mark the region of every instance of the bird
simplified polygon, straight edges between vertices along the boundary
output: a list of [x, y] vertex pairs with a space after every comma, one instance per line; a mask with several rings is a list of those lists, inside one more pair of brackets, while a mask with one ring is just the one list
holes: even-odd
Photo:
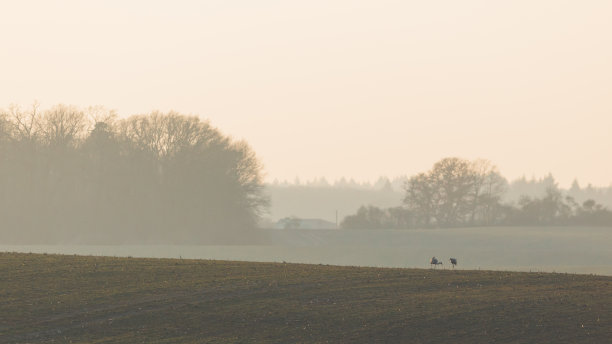
[[437, 265], [441, 265], [444, 264], [440, 261], [438, 261], [438, 260], [435, 256], [433, 257], [432, 257], [430, 261], [430, 265], [433, 265], [434, 267], [434, 269]]
[[457, 259], [455, 258], [451, 258], [449, 259], [453, 267], [453, 270], [454, 268], [457, 264]]

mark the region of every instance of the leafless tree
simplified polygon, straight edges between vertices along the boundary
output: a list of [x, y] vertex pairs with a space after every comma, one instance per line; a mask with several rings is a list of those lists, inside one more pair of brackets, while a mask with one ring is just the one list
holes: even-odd
[[18, 105], [12, 105], [9, 107], [7, 116], [12, 124], [12, 133], [15, 138], [20, 141], [31, 142], [35, 141], [37, 137], [41, 115], [39, 109], [39, 105], [36, 101], [29, 110], [23, 111]]
[[84, 138], [86, 133], [87, 121], [85, 113], [81, 110], [73, 106], [62, 105], [60, 104], [46, 111], [38, 123], [38, 129], [42, 137], [49, 146], [58, 147], [64, 147], [70, 145], [76, 144], [78, 140]]

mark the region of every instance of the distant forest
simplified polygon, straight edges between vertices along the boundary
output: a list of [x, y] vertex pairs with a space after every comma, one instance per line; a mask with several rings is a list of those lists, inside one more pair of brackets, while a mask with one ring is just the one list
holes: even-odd
[[[404, 195], [402, 204], [392, 207], [361, 206], [356, 213], [345, 217], [341, 224], [343, 228], [365, 229], [390, 228], [421, 228], [510, 225], [573, 225], [612, 226], [612, 212], [591, 198], [580, 202], [571, 194], [580, 194], [581, 190], [576, 181], [569, 191], [565, 192], [559, 189], [551, 175], [541, 181], [544, 187], [541, 196], [535, 197], [526, 193], [521, 195], [516, 202], [507, 201], [508, 182], [488, 160], [470, 161], [458, 158], [445, 158], [436, 163], [431, 170], [412, 176], [403, 183]], [[534, 186], [523, 180], [519, 180], [513, 188], [527, 191]]]
[[13, 106], [0, 113], [0, 234], [4, 242], [26, 243], [81, 242], [111, 243], [124, 242], [176, 243], [252, 241], [260, 214], [266, 209], [268, 201], [264, 195], [260, 163], [246, 142], [232, 140], [198, 117], [156, 112], [120, 119], [112, 112], [99, 107], [84, 109], [62, 105], [41, 112], [36, 105], [26, 110]]
[[[319, 218], [334, 222], [336, 210], [339, 215], [339, 221], [350, 215], [355, 215], [359, 209], [362, 214], [369, 208], [373, 213], [380, 212], [388, 212], [390, 208], [405, 207], [405, 183], [410, 179], [406, 175], [393, 178], [381, 177], [374, 183], [364, 182], [357, 182], [349, 178], [343, 178], [333, 181], [329, 181], [324, 178], [318, 178], [313, 180], [275, 181], [266, 185], [266, 192], [270, 195], [271, 203], [269, 218], [262, 226], [267, 227], [273, 226], [276, 220], [286, 218]], [[582, 205], [587, 201], [593, 201], [601, 207], [612, 208], [612, 187], [595, 187], [589, 184], [581, 187], [578, 181], [574, 181], [569, 189], [561, 189], [551, 173], [541, 178], [529, 178], [523, 177], [506, 183], [500, 198], [500, 203], [505, 205], [518, 207], [521, 199], [537, 199], [545, 197], [548, 190], [555, 190], [561, 193], [564, 198], [568, 196], [575, 202]], [[385, 214], [382, 221], [370, 221], [369, 226], [384, 226], [378, 223], [397, 223], [389, 219], [390, 214]], [[372, 215], [373, 219], [378, 216]]]

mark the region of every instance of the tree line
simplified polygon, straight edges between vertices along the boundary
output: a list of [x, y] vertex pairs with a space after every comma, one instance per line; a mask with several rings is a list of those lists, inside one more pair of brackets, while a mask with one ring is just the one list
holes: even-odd
[[369, 229], [386, 228], [416, 228], [515, 225], [583, 225], [612, 226], [612, 211], [590, 199], [578, 204], [573, 197], [564, 195], [555, 184], [550, 185], [541, 197], [522, 196], [517, 203], [507, 203], [502, 200], [509, 184], [495, 166], [486, 160], [471, 161], [453, 157], [443, 159], [434, 164], [431, 170], [410, 177], [404, 184], [405, 195], [402, 206], [387, 208], [380, 208], [373, 206], [361, 206], [356, 214], [345, 217], [341, 224], [343, 228]]
[[268, 202], [264, 195], [260, 163], [246, 142], [233, 140], [197, 117], [172, 112], [166, 113], [155, 112], [119, 119], [114, 112], [98, 107], [84, 109], [60, 104], [43, 112], [35, 105], [25, 111], [15, 105], [0, 113], [0, 232], [5, 242], [158, 242], [227, 242], [254, 235], [250, 228], [255, 227], [261, 213], [266, 209]]

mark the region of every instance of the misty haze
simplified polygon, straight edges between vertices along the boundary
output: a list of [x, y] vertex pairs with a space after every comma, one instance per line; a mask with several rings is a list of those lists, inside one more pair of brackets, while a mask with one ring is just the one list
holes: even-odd
[[[59, 105], [43, 111], [35, 105], [25, 110], [13, 105], [1, 116], [2, 140], [3, 244], [34, 245], [54, 244], [58, 246], [5, 246], [4, 251], [92, 254], [175, 258], [180, 257], [261, 261], [281, 261], [391, 267], [425, 267], [430, 252], [461, 257], [463, 268], [477, 268], [570, 272], [594, 272], [612, 274], [612, 253], [609, 249], [612, 212], [592, 199], [581, 200], [590, 195], [603, 200], [612, 193], [609, 189], [583, 190], [576, 181], [570, 190], [560, 190], [552, 175], [538, 181], [517, 180], [509, 184], [490, 161], [447, 158], [438, 161], [430, 171], [393, 181], [381, 177], [375, 185], [360, 184], [344, 179], [331, 185], [324, 180], [308, 183], [264, 185], [261, 176], [261, 165], [246, 143], [232, 140], [198, 117], [158, 112], [118, 119], [114, 112], [97, 106], [81, 110], [73, 106]], [[281, 218], [265, 218], [271, 200], [274, 213], [294, 211]], [[203, 247], [159, 247], [163, 244], [199, 244]], [[122, 248], [87, 246], [89, 245], [131, 245]], [[330, 215], [340, 213], [346, 217], [330, 219]], [[518, 200], [507, 196], [523, 192]], [[133, 245], [156, 245], [150, 249]]]
[[321, 343], [325, 342], [402, 343], [602, 343], [612, 338], [612, 146], [609, 134], [612, 123], [612, 22], [608, 20], [612, 5], [605, 3], [573, 4], [552, 2], [498, 4], [482, 1], [428, 3], [381, 1], [248, 2], [188, 1], [177, 3], [63, 1], [0, 4], [0, 26], [4, 53], [0, 65], [0, 342], [13, 343], [202, 343]]

